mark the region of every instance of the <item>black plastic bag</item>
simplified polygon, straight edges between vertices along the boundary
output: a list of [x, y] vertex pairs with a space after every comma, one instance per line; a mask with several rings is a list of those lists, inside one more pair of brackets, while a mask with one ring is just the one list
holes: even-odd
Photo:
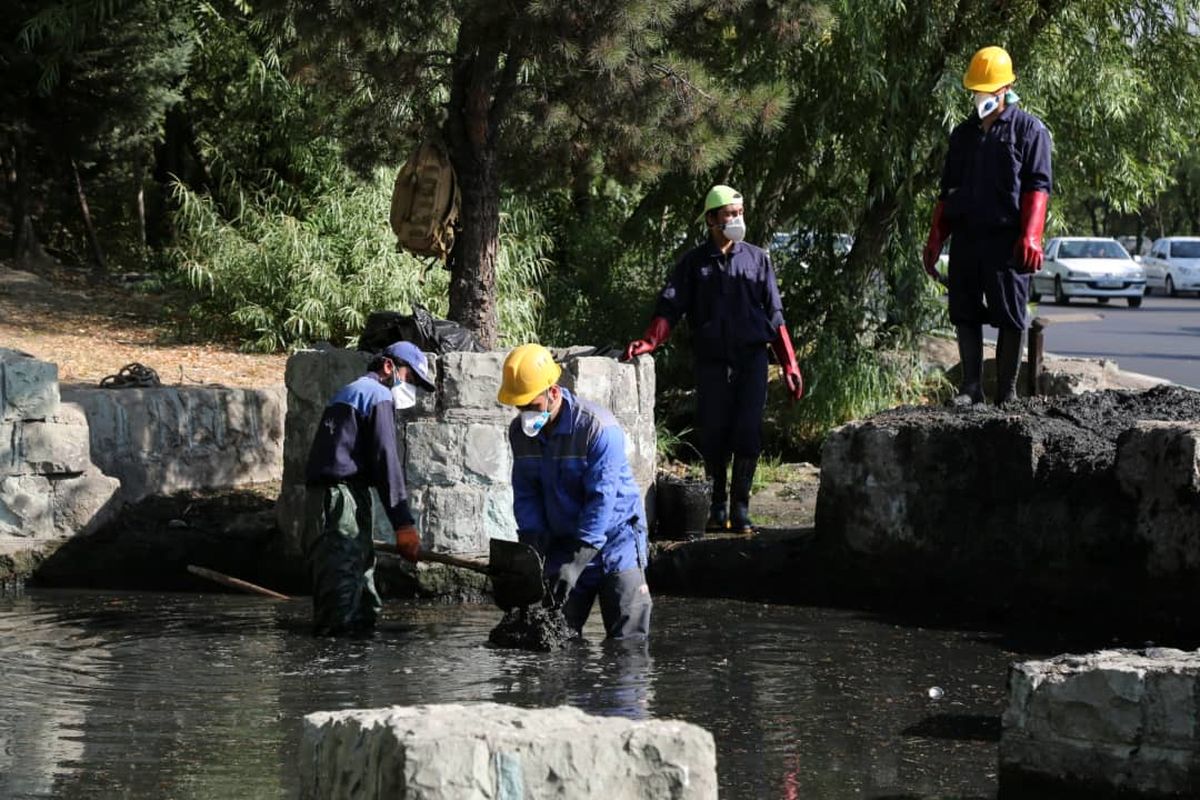
[[472, 332], [455, 322], [435, 318], [424, 306], [414, 303], [412, 315], [405, 315], [395, 311], [379, 311], [370, 314], [358, 343], [358, 349], [362, 351], [377, 352], [397, 341], [408, 341], [418, 346], [422, 351], [443, 354], [451, 352], [482, 352], [486, 349], [481, 345]]

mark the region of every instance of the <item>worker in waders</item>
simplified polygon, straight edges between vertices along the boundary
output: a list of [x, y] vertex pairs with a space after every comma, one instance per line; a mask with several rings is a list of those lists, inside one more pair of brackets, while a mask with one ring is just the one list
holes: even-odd
[[527, 343], [512, 350], [504, 362], [498, 400], [519, 410], [508, 431], [513, 457], [512, 479], [513, 505], [519, 540], [534, 547], [545, 558], [545, 574], [552, 603], [560, 608], [570, 628], [580, 632], [598, 597], [607, 639], [645, 639], [649, 634], [652, 603], [644, 572], [649, 556], [642, 499], [625, 452], [625, 435], [611, 411], [577, 396], [557, 383], [562, 370], [545, 347]]
[[998, 329], [996, 345], [997, 383], [995, 402], [1001, 406], [1015, 399], [1024, 330], [1028, 327], [1027, 305], [1031, 275], [1043, 266], [1042, 237], [1051, 184], [1051, 138], [1041, 120], [1017, 107], [1018, 97], [1012, 90], [1015, 78], [1008, 52], [995, 46], [982, 48], [972, 57], [962, 83], [972, 94], [976, 112], [952, 131], [929, 236], [923, 252], [923, 265], [932, 278], [942, 281], [936, 265], [944, 242], [951, 239], [948, 284], [949, 316], [955, 326], [963, 379], [953, 404], [966, 406], [985, 402], [981, 381], [983, 353], [982, 327], [985, 322]]
[[[629, 343], [624, 354], [625, 359], [652, 352], [664, 342], [681, 317], [687, 316], [693, 335], [697, 389], [697, 419], [706, 474], [712, 482], [712, 503], [706, 528], [711, 531], [732, 530], [739, 533], [753, 533], [749, 504], [752, 482], [761, 449], [762, 418], [767, 390], [768, 344], [774, 352], [793, 401], [803, 396], [803, 381], [786, 324], [775, 275], [767, 252], [743, 241], [746, 229], [742, 195], [728, 186], [717, 185], [708, 193], [700, 219], [707, 226], [708, 240], [682, 257], [658, 298], [655, 314], [641, 339]], [[727, 475], [732, 457], [732, 468], [727, 501]]]
[[373, 579], [375, 560], [372, 531], [375, 508], [380, 507], [394, 529], [397, 548], [408, 561], [418, 561], [420, 541], [408, 503], [402, 462], [397, 453], [395, 411], [412, 407], [416, 401], [416, 390], [435, 391], [425, 355], [410, 342], [396, 342], [371, 359], [367, 373], [339, 390], [326, 407], [310, 450], [306, 471], [307, 499], [304, 548], [313, 584], [314, 634], [319, 635], [371, 635], [381, 604]]

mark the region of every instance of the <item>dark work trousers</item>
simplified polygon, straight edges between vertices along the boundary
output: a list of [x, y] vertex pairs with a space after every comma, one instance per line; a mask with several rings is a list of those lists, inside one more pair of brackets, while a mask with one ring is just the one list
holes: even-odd
[[598, 596], [607, 639], [643, 639], [649, 636], [652, 601], [642, 567], [605, 574], [601, 565], [594, 564], [585, 569], [563, 606], [563, 614], [569, 626], [576, 631], [580, 630], [590, 614], [595, 600]]
[[734, 362], [698, 358], [696, 362], [697, 404], [697, 422], [700, 430], [701, 452], [706, 461], [725, 464], [729, 455], [757, 457], [761, 450], [762, 417], [766, 399], [768, 350], [764, 344], [746, 347]]
[[372, 508], [378, 502], [375, 490], [363, 484], [339, 484], [324, 486], [309, 486], [307, 494], [306, 525], [304, 548], [313, 584], [313, 632], [317, 635], [350, 635], [367, 634], [373, 630], [382, 604], [373, 580], [376, 560], [372, 540], [373, 521]]
[[1027, 309], [1030, 287], [1030, 275], [1021, 271], [1014, 263], [1013, 248], [1019, 237], [1019, 231], [1012, 229], [993, 231], [956, 230], [951, 235], [948, 285], [950, 321], [956, 325], [972, 325], [989, 324], [999, 329], [1023, 330], [1028, 327]]

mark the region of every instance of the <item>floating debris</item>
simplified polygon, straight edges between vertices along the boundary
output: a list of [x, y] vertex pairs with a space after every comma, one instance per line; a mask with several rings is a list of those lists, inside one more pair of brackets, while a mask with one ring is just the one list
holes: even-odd
[[578, 634], [569, 627], [560, 610], [536, 606], [524, 606], [508, 611], [497, 626], [489, 633], [489, 642], [498, 647], [548, 652], [560, 649], [573, 639], [579, 638]]

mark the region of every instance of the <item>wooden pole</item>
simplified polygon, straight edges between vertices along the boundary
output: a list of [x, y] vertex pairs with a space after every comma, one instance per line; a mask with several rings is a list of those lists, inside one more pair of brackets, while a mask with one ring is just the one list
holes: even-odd
[[206, 568], [188, 564], [187, 570], [192, 573], [229, 587], [279, 600], [292, 600], [289, 596], [273, 591], [249, 582]]
[[1031, 321], [1028, 343], [1028, 368], [1027, 381], [1028, 393], [1031, 398], [1040, 395], [1040, 375], [1043, 369], [1044, 343], [1044, 330], [1047, 322], [1040, 317], [1036, 317]]
[[[470, 570], [486, 575], [490, 574], [488, 564], [472, 560], [432, 551], [422, 550], [420, 554], [420, 561], [440, 563]], [[401, 555], [394, 543], [373, 540], [374, 550], [394, 555]]]

